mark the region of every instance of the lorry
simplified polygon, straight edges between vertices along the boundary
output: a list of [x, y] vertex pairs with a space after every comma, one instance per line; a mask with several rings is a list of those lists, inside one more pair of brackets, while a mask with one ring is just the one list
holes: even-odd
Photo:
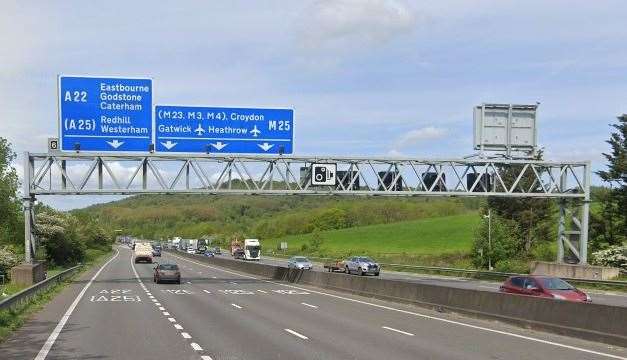
[[150, 243], [142, 242], [135, 243], [134, 256], [134, 262], [137, 263], [144, 261], [149, 263], [153, 263], [153, 249]]
[[261, 248], [260, 243], [258, 239], [245, 239], [243, 249], [243, 260], [253, 260], [260, 261]]

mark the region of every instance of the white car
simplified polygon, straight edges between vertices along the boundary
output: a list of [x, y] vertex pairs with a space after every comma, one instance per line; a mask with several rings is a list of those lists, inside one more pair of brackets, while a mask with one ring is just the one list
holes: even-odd
[[190, 247], [187, 248], [187, 253], [190, 254], [195, 254], [196, 252], [194, 248]]

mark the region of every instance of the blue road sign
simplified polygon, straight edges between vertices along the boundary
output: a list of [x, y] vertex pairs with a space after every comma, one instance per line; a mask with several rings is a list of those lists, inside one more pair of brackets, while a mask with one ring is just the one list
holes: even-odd
[[261, 109], [177, 106], [156, 106], [155, 112], [156, 122], [156, 150], [160, 152], [208, 153], [280, 153], [291, 154], [293, 150], [293, 109]]
[[78, 148], [82, 151], [148, 151], [152, 140], [152, 80], [147, 79], [114, 78], [59, 76], [59, 122], [61, 150], [74, 150]]

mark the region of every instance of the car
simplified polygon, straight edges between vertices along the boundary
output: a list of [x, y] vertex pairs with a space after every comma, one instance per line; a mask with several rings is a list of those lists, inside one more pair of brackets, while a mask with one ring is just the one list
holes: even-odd
[[557, 277], [543, 276], [537, 276], [531, 275], [529, 276], [514, 276], [510, 277], [500, 286], [499, 291], [505, 293], [550, 298], [561, 300], [577, 302], [592, 302], [590, 296], [563, 280]]
[[152, 254], [153, 252], [153, 257], [161, 257], [161, 248], [159, 247], [155, 247], [154, 249], [153, 247]]
[[190, 247], [188, 247], [186, 251], [189, 254], [196, 254], [196, 250], [194, 248]]
[[207, 257], [213, 257], [215, 256], [214, 252], [210, 250], [206, 250], [203, 255]]
[[221, 255], [221, 251], [220, 247], [214, 247], [213, 249], [213, 253], [217, 255]]
[[180, 284], [181, 282], [181, 276], [179, 268], [177, 264], [169, 264], [159, 264], [154, 268], [153, 281], [158, 284], [166, 281], [173, 282]]
[[354, 256], [344, 261], [344, 267], [345, 273], [350, 274], [354, 272], [360, 275], [372, 274], [375, 276], [379, 276], [380, 272], [380, 265], [370, 258], [365, 256]]
[[291, 257], [288, 261], [288, 268], [292, 268], [302, 270], [310, 270], [314, 267], [313, 266], [312, 262], [306, 257], [300, 256], [293, 256], [295, 257]]

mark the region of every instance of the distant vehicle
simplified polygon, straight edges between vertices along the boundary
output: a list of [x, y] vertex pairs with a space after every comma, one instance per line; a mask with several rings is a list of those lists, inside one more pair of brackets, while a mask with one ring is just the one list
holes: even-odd
[[260, 259], [261, 248], [260, 243], [258, 239], [245, 239], [244, 241], [244, 245], [243, 249], [244, 251], [244, 255], [243, 259], [246, 260], [254, 260], [259, 261]]
[[153, 281], [158, 284], [162, 282], [167, 281], [174, 282], [180, 284], [181, 282], [181, 276], [180, 271], [178, 265], [174, 264], [159, 264], [154, 268]]
[[148, 243], [136, 243], [134, 249], [134, 262], [137, 263], [144, 261], [150, 263], [152, 263], [153, 257], [153, 251], [152, 246]]
[[232, 256], [236, 259], [245, 259], [245, 253], [243, 249], [240, 248], [236, 249]]
[[288, 268], [292, 268], [302, 270], [310, 270], [314, 267], [313, 266], [312, 262], [306, 257], [298, 256], [293, 256], [295, 257], [291, 257], [288, 261]]
[[198, 244], [196, 248], [196, 254], [204, 254], [207, 250], [207, 246], [203, 244]]
[[380, 272], [380, 267], [378, 263], [368, 257], [361, 256], [354, 256], [344, 261], [344, 268], [346, 273], [350, 274], [354, 272], [360, 275], [372, 274], [378, 277]]
[[506, 293], [542, 297], [577, 302], [591, 302], [590, 296], [561, 279], [556, 277], [540, 276], [514, 276], [509, 278], [500, 286], [499, 291]]
[[337, 261], [327, 262], [323, 264], [323, 268], [328, 270], [329, 272], [340, 271], [345, 271], [345, 261], [343, 260], [335, 260]]
[[153, 257], [161, 257], [161, 253], [162, 251], [160, 246], [156, 246], [158, 247], [153, 247], [152, 251]]
[[214, 247], [212, 251], [213, 251], [213, 253], [217, 255], [221, 255], [221, 251], [220, 247]]
[[214, 252], [210, 250], [206, 250], [203, 255], [207, 257], [213, 257], [215, 256]]
[[230, 244], [230, 251], [231, 255], [235, 257], [237, 251], [242, 249], [242, 243], [237, 240], [233, 240]]
[[196, 250], [192, 247], [191, 246], [187, 248], [186, 252], [189, 254], [196, 254]]

